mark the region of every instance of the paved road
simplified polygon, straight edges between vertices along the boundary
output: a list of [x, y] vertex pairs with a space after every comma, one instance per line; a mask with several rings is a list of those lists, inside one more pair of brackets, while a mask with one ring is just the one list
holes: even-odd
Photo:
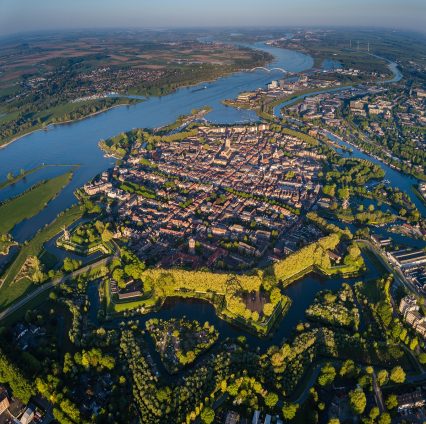
[[112, 257], [109, 257], [100, 259], [77, 270], [60, 278], [51, 281], [40, 286], [36, 289], [1, 312], [0, 313], [0, 321], [2, 320], [17, 310], [24, 306], [33, 299], [40, 294], [54, 287], [63, 282], [69, 281], [71, 279], [83, 274], [93, 268], [99, 266], [108, 264], [111, 261]]
[[377, 381], [376, 374], [374, 370], [372, 375], [373, 379], [373, 386], [376, 403], [379, 407], [380, 413], [382, 413], [386, 411], [386, 409], [384, 405], [382, 393], [380, 386]]

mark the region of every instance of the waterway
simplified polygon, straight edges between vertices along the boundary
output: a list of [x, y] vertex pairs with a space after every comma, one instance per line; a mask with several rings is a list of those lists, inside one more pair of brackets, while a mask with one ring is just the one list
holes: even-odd
[[[32, 237], [42, 227], [53, 220], [58, 213], [77, 201], [72, 192], [96, 175], [114, 164], [114, 159], [105, 157], [97, 145], [100, 140], [137, 127], [155, 128], [174, 121], [179, 115], [188, 113], [193, 109], [208, 105], [214, 109], [205, 117], [212, 123], [245, 123], [259, 120], [254, 112], [224, 106], [221, 102], [227, 98], [234, 98], [242, 91], [254, 90], [284, 75], [280, 70], [256, 70], [235, 73], [212, 82], [202, 83], [194, 87], [182, 88], [171, 94], [161, 97], [152, 97], [136, 105], [119, 107], [89, 118], [73, 123], [51, 126], [47, 129], [34, 132], [14, 142], [0, 151], [0, 181], [6, 178], [8, 172], [18, 173], [22, 169], [29, 169], [44, 164], [80, 164], [70, 184], [36, 216], [22, 222], [15, 227], [12, 234], [17, 241], [22, 242]], [[272, 47], [261, 43], [255, 43], [252, 47], [268, 52], [276, 58], [268, 65], [268, 69], [282, 68], [290, 72], [304, 71], [313, 68], [313, 59], [308, 55], [294, 51]], [[44, 168], [16, 184], [0, 191], [0, 201], [20, 193], [38, 181], [59, 174], [64, 168]], [[401, 174], [391, 182], [405, 191], [416, 181]], [[395, 63], [389, 63], [394, 76], [389, 82], [397, 81], [402, 77]], [[414, 194], [413, 199], [417, 205], [421, 204]], [[301, 96], [291, 100], [293, 102], [305, 97]], [[283, 104], [274, 109], [278, 110]]]
[[380, 166], [384, 170], [385, 174], [384, 179], [389, 181], [390, 186], [399, 188], [403, 192], [409, 195], [409, 196], [420, 212], [422, 216], [426, 216], [426, 206], [416, 195], [413, 189], [413, 185], [417, 184], [418, 180], [411, 176], [398, 171], [385, 164], [381, 161], [363, 152], [359, 149], [345, 141], [344, 140], [328, 131], [324, 131], [324, 134], [332, 141], [338, 144], [346, 149], [338, 152], [345, 157], [353, 157], [368, 160]]

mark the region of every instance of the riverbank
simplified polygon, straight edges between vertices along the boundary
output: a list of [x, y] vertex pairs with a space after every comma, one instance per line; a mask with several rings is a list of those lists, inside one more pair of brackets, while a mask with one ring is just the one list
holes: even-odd
[[412, 187], [415, 194], [423, 203], [426, 207], [426, 200], [425, 198], [419, 190], [418, 187], [418, 185], [413, 185]]

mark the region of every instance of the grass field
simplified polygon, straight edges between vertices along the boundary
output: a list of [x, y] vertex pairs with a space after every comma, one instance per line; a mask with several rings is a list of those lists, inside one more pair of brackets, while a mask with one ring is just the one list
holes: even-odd
[[71, 171], [35, 185], [21, 195], [11, 199], [0, 206], [0, 234], [5, 234], [10, 232], [16, 224], [35, 215], [45, 208], [47, 203], [54, 198], [71, 179], [73, 174]]
[[64, 226], [67, 227], [82, 217], [83, 213], [80, 205], [75, 205], [61, 215], [54, 221], [36, 234], [35, 237], [22, 247], [16, 258], [6, 271], [2, 277], [2, 282], [0, 288], [0, 310], [4, 309], [32, 289], [33, 284], [29, 279], [24, 279], [14, 282], [15, 277], [19, 272], [28, 256], [39, 256], [43, 250], [43, 244], [52, 238], [61, 231]]

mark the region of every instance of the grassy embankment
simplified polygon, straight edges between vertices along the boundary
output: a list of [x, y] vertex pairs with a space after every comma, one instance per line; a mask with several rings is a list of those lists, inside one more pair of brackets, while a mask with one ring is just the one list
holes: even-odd
[[19, 298], [29, 292], [36, 287], [30, 279], [24, 278], [15, 282], [15, 278], [24, 264], [28, 256], [40, 256], [43, 251], [43, 247], [44, 243], [52, 238], [61, 231], [64, 226], [67, 227], [82, 217], [83, 211], [80, 205], [76, 205], [61, 214], [52, 222], [38, 232], [33, 238], [23, 245], [16, 258], [6, 271], [2, 277], [2, 282], [0, 288], [0, 311], [9, 306]]
[[68, 184], [72, 177], [73, 172], [71, 171], [54, 178], [44, 181], [35, 185], [20, 195], [7, 201], [0, 206], [0, 234], [5, 234], [10, 232], [16, 224], [35, 215], [41, 211], [46, 205], [50, 201]]
[[418, 198], [422, 201], [425, 206], [426, 204], [426, 200], [425, 198], [419, 190], [419, 189], [418, 185], [413, 185], [413, 191]]

